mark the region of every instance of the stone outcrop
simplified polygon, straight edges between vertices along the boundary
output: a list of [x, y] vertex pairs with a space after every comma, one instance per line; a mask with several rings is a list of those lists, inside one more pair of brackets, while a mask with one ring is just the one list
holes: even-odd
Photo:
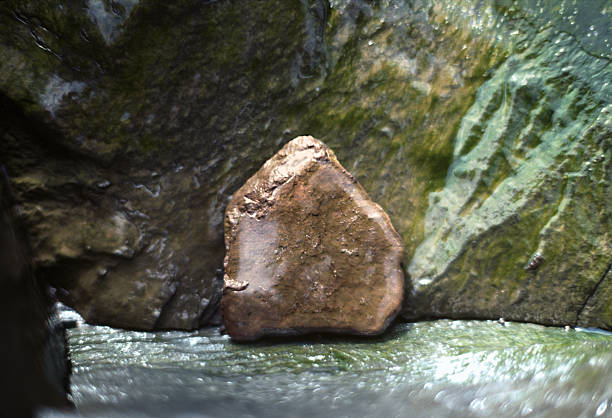
[[4, 168], [0, 164], [0, 337], [0, 368], [2, 372], [1, 405], [1, 416], [20, 417], [32, 417], [38, 408], [47, 407], [61, 408], [70, 406], [68, 399], [70, 365], [68, 360], [65, 334], [62, 324], [51, 315], [52, 304], [47, 292], [49, 288], [34, 277], [30, 256], [30, 251], [19, 220], [19, 209], [13, 198]]
[[536, 33], [537, 21], [524, 13], [530, 24], [516, 29], [532, 35], [527, 42], [499, 67], [491, 78], [479, 88], [475, 101], [464, 117], [454, 140], [453, 161], [442, 188], [430, 194], [424, 225], [424, 238], [416, 249], [407, 268], [414, 285], [404, 316], [411, 319], [429, 316], [460, 318], [503, 318], [551, 325], [594, 326], [610, 329], [612, 320], [609, 266], [612, 262], [612, 205], [612, 158], [612, 86], [596, 87], [598, 77], [611, 78], [610, 56], [598, 56], [597, 47], [579, 44], [557, 24]]
[[290, 141], [235, 193], [226, 211], [225, 228], [226, 257], [222, 305], [223, 323], [233, 340], [253, 340], [266, 335], [292, 335], [313, 332], [328, 332], [369, 335], [382, 333], [400, 310], [404, 292], [404, 277], [401, 265], [403, 257], [403, 243], [382, 208], [370, 200], [363, 188], [339, 163], [331, 149], [313, 137], [303, 136]]
[[[81, 7], [63, 7], [52, 1], [4, 1], [0, 6], [0, 156], [12, 180], [33, 249], [35, 266], [40, 276], [56, 287], [63, 302], [74, 308], [90, 323], [145, 330], [174, 328], [191, 330], [215, 321], [221, 297], [223, 248], [223, 213], [230, 196], [272, 153], [285, 127], [271, 120], [283, 105], [277, 98], [289, 97], [301, 73], [309, 72], [317, 59], [317, 37], [325, 10], [304, 8], [300, 1], [270, 0], [249, 8], [237, 2], [186, 1], [180, 4], [130, 1], [89, 1]], [[266, 138], [259, 145], [254, 137]]]
[[[254, 8], [235, 0], [165, 2], [88, 0], [79, 7], [63, 7], [53, 0], [9, 0], [0, 3], [0, 157], [12, 179], [32, 247], [36, 272], [57, 287], [65, 302], [78, 310], [89, 322], [139, 329], [196, 328], [214, 321], [222, 289], [223, 214], [230, 197], [257, 169], [297, 132], [308, 132], [328, 144], [373, 198], [385, 208], [406, 245], [405, 262], [414, 285], [403, 317], [509, 318], [550, 324], [612, 327], [610, 267], [610, 146], [612, 115], [609, 19], [604, 1], [588, 7], [559, 7], [556, 2], [532, 8], [529, 2], [492, 2], [489, 8], [474, 0], [437, 0], [432, 2], [337, 0], [263, 0]], [[537, 252], [543, 258], [536, 269], [524, 269]]]

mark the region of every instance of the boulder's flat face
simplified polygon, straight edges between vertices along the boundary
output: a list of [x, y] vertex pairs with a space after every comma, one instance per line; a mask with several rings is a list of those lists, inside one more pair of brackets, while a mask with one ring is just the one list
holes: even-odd
[[402, 267], [403, 243], [382, 208], [371, 201], [362, 187], [338, 162], [333, 152], [326, 145], [312, 137], [302, 136], [288, 143], [236, 192], [226, 211], [225, 226], [226, 258], [222, 307], [224, 323], [229, 334], [234, 340], [253, 340], [266, 335], [287, 335], [314, 332], [332, 332], [369, 335], [381, 333], [400, 310], [404, 291], [404, 279]]

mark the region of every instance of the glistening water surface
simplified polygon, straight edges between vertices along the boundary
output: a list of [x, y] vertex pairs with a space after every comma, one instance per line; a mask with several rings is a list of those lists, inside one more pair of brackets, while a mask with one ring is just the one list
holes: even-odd
[[318, 337], [297, 341], [279, 341], [245, 345], [233, 343], [216, 328], [190, 332], [167, 332], [145, 333], [85, 325], [69, 331], [73, 365], [72, 394], [79, 415], [87, 416], [270, 417], [366, 416], [371, 417], [396, 416], [539, 416], [612, 416], [612, 338], [610, 334], [516, 323], [500, 324], [494, 321], [440, 321], [397, 324], [385, 336], [372, 340]]

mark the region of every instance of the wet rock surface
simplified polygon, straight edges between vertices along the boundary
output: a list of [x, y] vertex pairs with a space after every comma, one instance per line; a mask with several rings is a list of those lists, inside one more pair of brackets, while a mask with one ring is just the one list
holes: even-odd
[[223, 322], [233, 340], [253, 340], [266, 335], [291, 335], [312, 332], [331, 332], [370, 335], [382, 333], [401, 308], [404, 288], [404, 275], [400, 264], [403, 258], [403, 243], [382, 208], [370, 200], [363, 188], [339, 163], [331, 149], [313, 137], [297, 137], [288, 143], [236, 192], [226, 211], [225, 229], [226, 251], [224, 285], [222, 304]]
[[[479, 89], [474, 105], [466, 112], [454, 141], [453, 162], [448, 171], [444, 187], [430, 194], [424, 225], [424, 239], [415, 250], [407, 270], [415, 283], [411, 297], [417, 303], [407, 304], [406, 318], [427, 316], [461, 318], [501, 317], [550, 325], [595, 326], [610, 329], [611, 316], [609, 267], [611, 260], [612, 207], [608, 203], [612, 198], [612, 89], [609, 83], [600, 88], [595, 82], [600, 76], [611, 77], [610, 54], [598, 49], [609, 43], [609, 33], [594, 43], [577, 41], [575, 36], [587, 40], [597, 36], [597, 18], [587, 27], [569, 23], [554, 15], [541, 15], [525, 4], [525, 9], [514, 12], [526, 19], [508, 26], [521, 34], [514, 42], [512, 54]], [[587, 11], [577, 9], [571, 19], [585, 19]], [[607, 18], [598, 11], [593, 17]]]
[[[277, 112], [276, 100], [295, 85], [297, 72], [306, 70], [310, 64], [302, 56], [310, 53], [315, 60], [316, 48], [302, 49], [307, 39], [315, 39], [317, 31], [307, 33], [305, 23], [319, 12], [305, 8], [299, 1], [269, 1], [247, 10], [240, 3], [188, 1], [180, 4], [130, 1], [89, 1], [76, 8], [53, 1], [11, 1], [0, 4], [0, 106], [3, 112], [0, 145], [0, 155], [13, 181], [40, 275], [58, 288], [62, 301], [78, 310], [88, 322], [134, 329], [194, 329], [213, 321], [222, 294], [223, 214], [229, 196], [267, 159], [266, 148], [277, 149], [281, 128], [263, 129]], [[265, 137], [261, 145], [252, 138]]]
[[[508, 318], [560, 325], [612, 327], [610, 264], [611, 107], [609, 1], [595, 0], [587, 7], [570, 0], [556, 2], [444, 0], [431, 1], [265, 0], [248, 9], [240, 2], [174, 2], [89, 0], [74, 8], [53, 0], [9, 0], [0, 3], [0, 157], [11, 177], [33, 250], [35, 267], [89, 322], [137, 329], [194, 328], [210, 323], [221, 300], [224, 210], [232, 194], [278, 149], [297, 134], [311, 134], [328, 144], [373, 198], [385, 208], [406, 245], [405, 263], [415, 285], [404, 317]], [[535, 269], [524, 269], [537, 252], [543, 257]]]

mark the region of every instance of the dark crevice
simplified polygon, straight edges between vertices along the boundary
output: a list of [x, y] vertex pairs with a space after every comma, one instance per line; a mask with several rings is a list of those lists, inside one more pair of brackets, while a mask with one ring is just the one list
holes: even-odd
[[78, 280], [83, 271], [90, 269], [94, 262], [84, 259], [77, 259], [65, 257], [57, 258], [52, 265], [40, 266], [36, 266], [36, 274], [46, 283], [57, 289], [56, 297], [67, 306], [76, 309], [76, 301], [72, 298], [71, 293], [74, 289], [78, 287]]
[[[99, 165], [96, 158], [81, 152], [67, 145], [68, 142], [58, 127], [45, 121], [42, 114], [27, 115], [19, 104], [0, 91], [0, 133], [0, 155], [10, 155], [11, 153], [21, 155], [28, 149], [36, 155], [44, 155], [46, 159], [60, 161], [77, 161], [82, 164]], [[17, 132], [22, 140], [19, 144], [19, 148], [15, 150], [11, 149], [11, 144], [5, 142], [4, 135], [12, 132]], [[9, 164], [8, 160], [3, 163]]]
[[578, 322], [579, 322], [583, 312], [589, 303], [596, 293], [601, 284], [602, 284], [612, 269], [612, 262], [607, 267], [607, 268], [604, 272], [601, 277], [591, 291], [583, 304], [577, 313], [576, 320], [573, 326], [577, 326]]
[[2, 393], [3, 397], [1, 416], [22, 417], [35, 416], [38, 408], [42, 406], [64, 408], [69, 406], [70, 402], [66, 396], [69, 376], [69, 364], [65, 354], [66, 347], [63, 330], [52, 318], [53, 301], [48, 291], [48, 287], [34, 272], [31, 256], [31, 248], [10, 189], [10, 181], [4, 169], [1, 167], [0, 182], [0, 318], [0, 334], [2, 338], [0, 345], [0, 366], [3, 376], [7, 376], [8, 385], [3, 385]]
[[220, 325], [222, 321], [221, 314], [221, 303], [222, 291], [224, 280], [223, 278], [224, 274], [224, 269], [221, 267], [216, 270], [215, 276], [215, 280], [213, 280], [212, 287], [213, 292], [208, 304], [200, 314], [198, 320], [198, 329], [208, 325]]
[[165, 328], [161, 325], [167, 321], [167, 317], [174, 312], [168, 312], [169, 310], [167, 309], [171, 304], [173, 300], [179, 292], [179, 286], [178, 284], [172, 294], [168, 298], [161, 308], [160, 313], [155, 322], [152, 328], [154, 330], [158, 330]]
[[221, 286], [217, 286], [215, 282], [212, 296], [208, 304], [204, 309], [198, 318], [197, 327], [200, 328], [211, 325], [220, 325], [221, 323], [220, 300], [221, 302]]

